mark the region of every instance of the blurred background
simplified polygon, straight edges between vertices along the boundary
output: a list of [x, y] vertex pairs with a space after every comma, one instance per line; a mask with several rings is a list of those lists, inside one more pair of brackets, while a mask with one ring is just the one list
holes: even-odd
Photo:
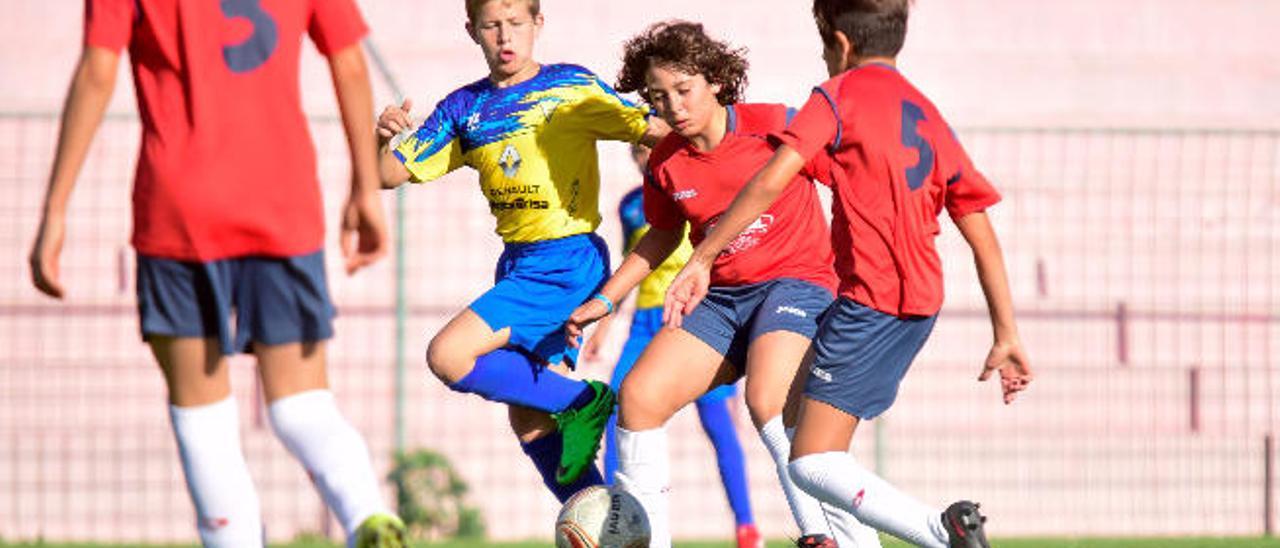
[[[853, 450], [863, 463], [932, 505], [965, 496], [982, 502], [997, 536], [1256, 536], [1276, 530], [1275, 436], [1280, 420], [1280, 44], [1280, 2], [1268, 0], [919, 0], [899, 66], [944, 111], [977, 164], [1006, 196], [990, 213], [1002, 237], [1022, 333], [1039, 378], [1014, 406], [1001, 406], [997, 386], [974, 382], [991, 339], [984, 304], [967, 249], [948, 222], [941, 239], [948, 295], [938, 326], [889, 414], [859, 430]], [[0, 254], [0, 387], [0, 538], [110, 542], [193, 542], [193, 517], [167, 421], [163, 381], [139, 336], [133, 294], [129, 193], [140, 131], [126, 69], [73, 196], [62, 271], [69, 295], [61, 304], [41, 297], [30, 285], [26, 263], [57, 135], [58, 114], [80, 46], [83, 8], [80, 0], [0, 0]], [[368, 440], [380, 473], [390, 473], [397, 450], [429, 449], [445, 456], [470, 488], [464, 503], [477, 509], [493, 539], [550, 539], [557, 507], [509, 432], [504, 408], [450, 392], [424, 371], [425, 344], [444, 322], [490, 285], [500, 245], [473, 171], [463, 170], [435, 183], [386, 194], [402, 252], [351, 278], [341, 273], [335, 235], [329, 239], [330, 286], [340, 311], [331, 352], [331, 380], [342, 409]], [[779, 0], [606, 2], [597, 0], [544, 0], [546, 24], [536, 57], [544, 62], [579, 62], [613, 82], [623, 41], [658, 19], [685, 18], [704, 22], [711, 33], [751, 50], [749, 101], [800, 104], [825, 74], [808, 2]], [[482, 57], [463, 32], [465, 13], [460, 0], [361, 0], [372, 31], [368, 44], [386, 66], [373, 78], [379, 109], [403, 92], [425, 111], [455, 87], [486, 76]], [[339, 534], [301, 469], [269, 432], [249, 357], [239, 357], [233, 372], [248, 460], [257, 483], [270, 539]], [[672, 421], [672, 512], [677, 538], [729, 538], [733, 527], [709, 447], [691, 411]], [[302, 81], [332, 228], [350, 172], [326, 65], [308, 46]], [[768, 537], [796, 535], [766, 452], [739, 408], [757, 521]], [[604, 234], [618, 256], [617, 200], [639, 181], [623, 145], [602, 144]], [[584, 374], [605, 379], [625, 335], [625, 325], [615, 325], [604, 362], [583, 368]]]

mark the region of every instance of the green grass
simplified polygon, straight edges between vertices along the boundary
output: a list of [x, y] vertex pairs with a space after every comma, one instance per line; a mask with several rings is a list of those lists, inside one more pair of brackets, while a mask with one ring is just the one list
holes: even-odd
[[[1280, 539], [1246, 538], [1155, 538], [1133, 539], [998, 539], [992, 542], [996, 548], [1280, 548]], [[191, 548], [195, 545], [136, 545], [80, 543], [6, 543], [0, 540], [0, 548], [18, 547], [67, 548]], [[424, 543], [416, 545], [421, 548], [545, 548], [552, 545], [549, 541], [503, 543], [466, 541], [462, 542]], [[730, 548], [732, 543], [722, 541], [676, 542], [676, 548]], [[301, 541], [282, 545], [274, 545], [283, 548], [338, 548], [338, 544], [316, 541]], [[786, 548], [792, 545], [783, 540], [769, 541], [768, 548]], [[893, 540], [885, 540], [884, 548], [904, 548], [909, 545]]]

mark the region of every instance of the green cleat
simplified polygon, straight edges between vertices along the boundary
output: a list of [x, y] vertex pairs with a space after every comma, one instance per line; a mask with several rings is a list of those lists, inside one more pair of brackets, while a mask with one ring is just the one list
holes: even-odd
[[356, 531], [355, 548], [405, 548], [409, 546], [406, 528], [401, 519], [391, 514], [374, 514], [363, 521]]
[[556, 478], [557, 482], [562, 485], [568, 485], [578, 480], [584, 471], [594, 463], [608, 419], [613, 414], [616, 398], [614, 392], [607, 384], [596, 381], [587, 381], [594, 394], [593, 399], [583, 407], [564, 411], [553, 416], [562, 435], [563, 443], [562, 452]]

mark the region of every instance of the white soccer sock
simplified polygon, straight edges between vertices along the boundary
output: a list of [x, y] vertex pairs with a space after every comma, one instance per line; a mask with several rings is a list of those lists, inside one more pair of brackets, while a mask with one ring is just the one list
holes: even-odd
[[263, 534], [259, 501], [241, 449], [237, 406], [232, 396], [222, 401], [202, 406], [186, 407], [170, 406], [170, 418], [189, 493], [195, 506], [198, 530], [203, 546], [211, 548], [263, 547]]
[[381, 495], [364, 439], [339, 412], [332, 393], [327, 390], [312, 390], [281, 398], [268, 406], [270, 421], [278, 437], [289, 451], [303, 464], [325, 502], [342, 525], [351, 544], [357, 527], [368, 517], [378, 513], [389, 513]]
[[[847, 548], [881, 548], [879, 533], [873, 528], [862, 523], [850, 513], [838, 507], [823, 503], [819, 503], [826, 520], [838, 545]], [[795, 432], [795, 427], [789, 427], [785, 429], [788, 442], [794, 440]], [[790, 477], [789, 463], [785, 461], [778, 464], [780, 470], [786, 470]], [[797, 488], [792, 487], [804, 496], [811, 496]], [[790, 453], [790, 444], [786, 451]]]
[[804, 456], [790, 464], [791, 475], [798, 487], [821, 500], [850, 512], [863, 522], [908, 542], [928, 548], [946, 548], [949, 539], [941, 522], [941, 512], [926, 506], [859, 465], [852, 456], [844, 452], [827, 452]]
[[616, 486], [634, 496], [643, 506], [648, 517], [651, 533], [650, 548], [669, 548], [672, 543], [669, 522], [669, 505], [668, 498], [670, 470], [667, 434], [663, 428], [640, 431], [632, 431], [617, 426], [618, 469], [615, 474]]
[[[791, 477], [787, 467], [791, 449], [790, 438], [792, 434], [785, 429], [781, 416], [776, 416], [765, 423], [758, 433], [774, 461], [777, 475], [789, 507], [802, 535], [818, 534], [835, 536], [835, 532], [828, 518], [827, 511], [817, 499], [797, 488]], [[844, 539], [836, 538], [840, 546], [845, 546]]]

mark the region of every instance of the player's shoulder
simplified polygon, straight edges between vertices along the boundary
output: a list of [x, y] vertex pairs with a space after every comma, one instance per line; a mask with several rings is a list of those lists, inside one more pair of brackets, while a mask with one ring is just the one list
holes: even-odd
[[739, 103], [730, 106], [736, 127], [734, 132], [745, 135], [765, 135], [785, 129], [793, 115], [794, 111], [784, 104], [768, 103]]
[[649, 158], [649, 166], [651, 171], [661, 166], [686, 147], [687, 140], [676, 132], [672, 131], [663, 137], [654, 145]]
[[474, 104], [478, 98], [493, 89], [493, 85], [487, 76], [457, 88], [448, 94], [440, 102], [438, 108], [442, 107], [454, 112], [459, 112], [467, 110]]

